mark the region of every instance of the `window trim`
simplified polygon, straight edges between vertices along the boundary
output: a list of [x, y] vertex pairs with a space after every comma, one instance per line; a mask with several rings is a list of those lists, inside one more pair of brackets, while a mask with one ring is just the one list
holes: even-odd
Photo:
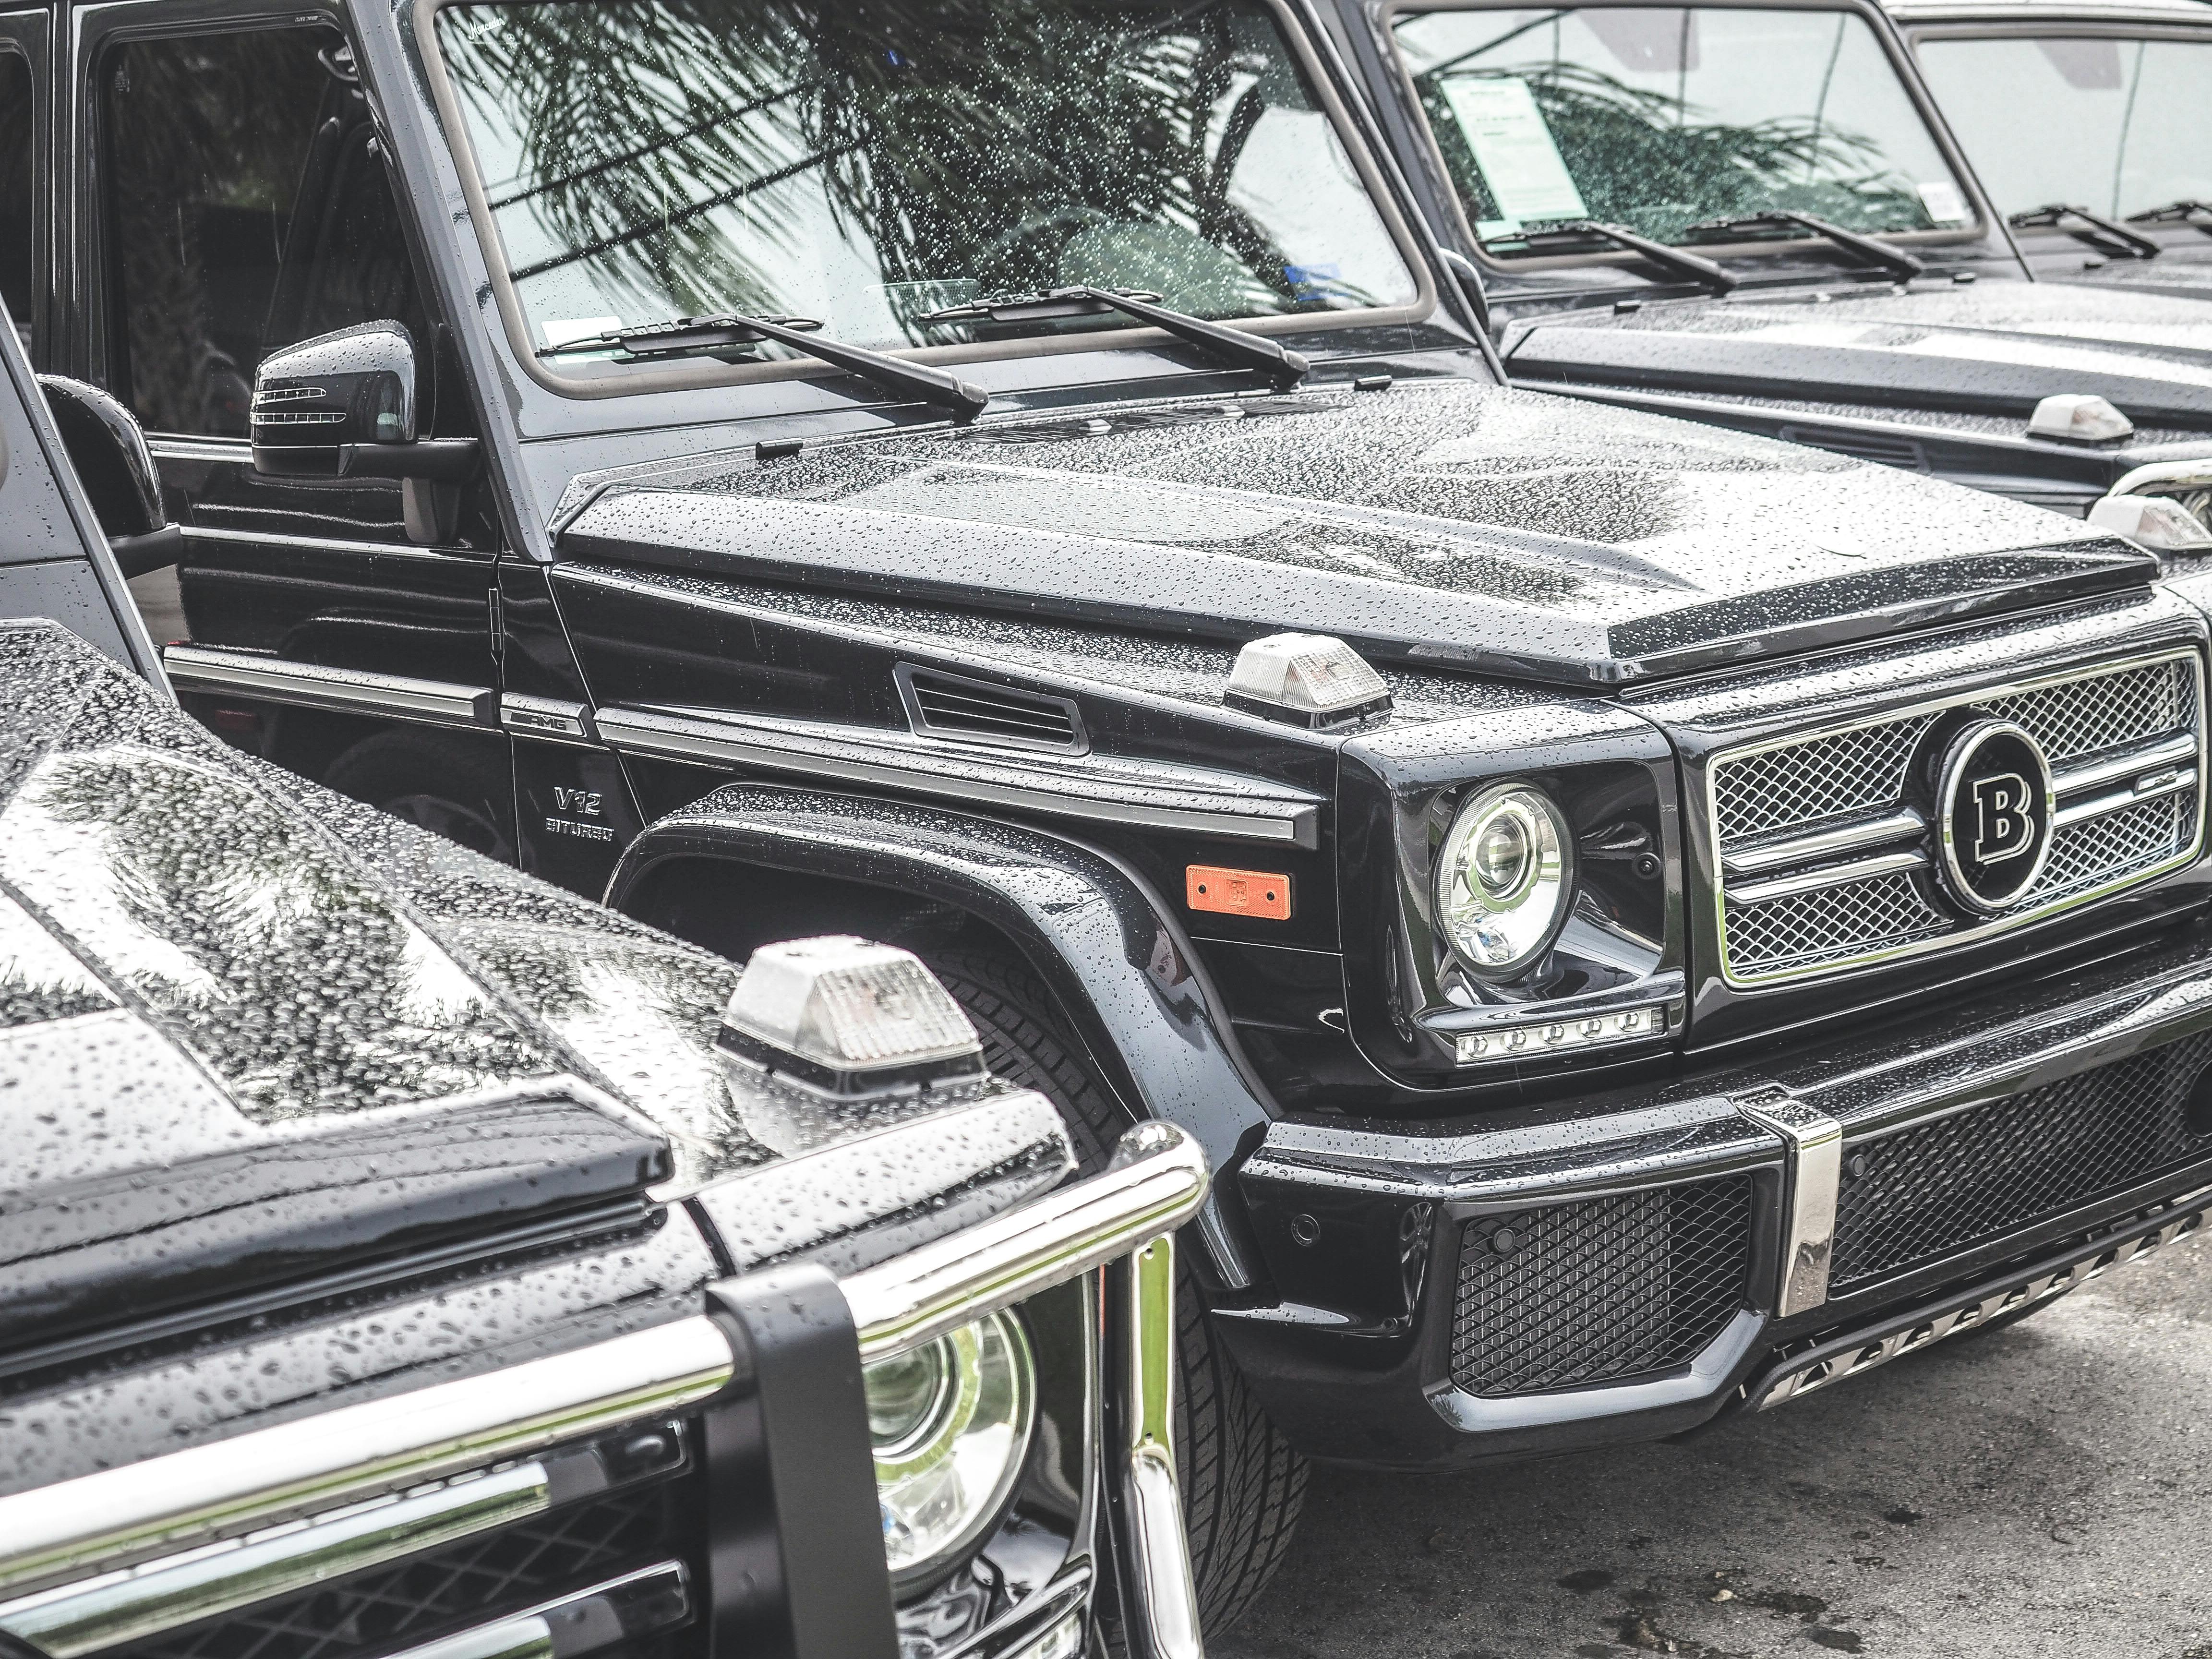
[[[1921, 72], [1921, 48], [1925, 42], [1956, 40], [2104, 39], [2212, 46], [2212, 6], [2207, 6], [2207, 19], [2202, 22], [2152, 13], [2121, 13], [2109, 17], [2090, 17], [2076, 12], [2046, 17], [2039, 15], [1921, 21], [1914, 19], [1897, 20], [1917, 72]], [[2080, 246], [2063, 226], [2013, 226], [2013, 235], [2022, 242], [2033, 241], [2042, 252], [2044, 244]]]
[[[781, 361], [733, 367], [709, 359], [590, 379], [557, 373], [538, 358], [507, 270], [511, 269], [476, 162], [474, 142], [436, 40], [436, 15], [450, 4], [598, 3], [598, 0], [432, 0], [413, 9], [413, 38], [485, 262], [493, 298], [515, 364], [533, 383], [564, 398], [587, 399], [843, 375], [843, 371], [812, 361]], [[1275, 16], [1286, 44], [1300, 66], [1415, 285], [1413, 300], [1397, 306], [1283, 317], [1233, 319], [1232, 325], [1269, 336], [1405, 325], [1422, 320], [1436, 311], [1440, 299], [1431, 264], [1338, 87], [1306, 33], [1304, 22], [1285, 0], [1260, 0]], [[1079, 336], [947, 346], [884, 348], [889, 355], [933, 364], [988, 362], [1172, 343], [1173, 337], [1157, 328], [1136, 327], [1083, 331]]]
[[[96, 385], [113, 388], [118, 359], [114, 325], [123, 298], [114, 270], [116, 246], [107, 198], [112, 166], [99, 82], [103, 63], [112, 48], [140, 41], [261, 32], [291, 27], [327, 27], [349, 44], [354, 40], [337, 0], [297, 0], [292, 4], [235, 0], [112, 0], [75, 11], [71, 46], [71, 154], [76, 167], [69, 181], [70, 240], [80, 263], [73, 288], [79, 331], [72, 354], [82, 374]], [[149, 428], [148, 435], [185, 442], [213, 442], [223, 435]]]
[[[1957, 246], [1997, 238], [1991, 206], [1920, 76], [1917, 60], [1880, 10], [1864, 0], [1686, 0], [1687, 9], [1803, 10], [1860, 16], [1895, 70], [1900, 82], [1975, 217], [1965, 227], [1881, 234], [1882, 239], [1905, 247]], [[1434, 155], [1457, 234], [1486, 270], [1503, 275], [1609, 265], [1634, 266], [1641, 257], [1626, 251], [1502, 258], [1486, 251], [1468, 217], [1458, 185], [1443, 162], [1443, 151], [1398, 40], [1395, 21], [1403, 14], [1526, 9], [1510, 0], [1382, 0], [1372, 11], [1375, 30], [1402, 99]], [[1831, 246], [1823, 236], [1693, 244], [1687, 250], [1708, 257], [1753, 258]], [[1686, 9], [1685, 0], [1585, 0], [1572, 9]]]
[[17, 325], [28, 325], [33, 337], [26, 352], [36, 369], [57, 360], [59, 275], [53, 256], [53, 228], [56, 221], [55, 134], [52, 66], [53, 56], [52, 13], [41, 9], [0, 9], [0, 56], [23, 61], [30, 76], [32, 166], [31, 264], [33, 289], [28, 308], [15, 316]]

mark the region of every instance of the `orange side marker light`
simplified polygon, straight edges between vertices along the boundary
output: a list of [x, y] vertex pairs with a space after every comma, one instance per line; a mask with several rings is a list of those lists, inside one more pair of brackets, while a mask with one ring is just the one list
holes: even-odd
[[1193, 865], [1187, 867], [1187, 904], [1190, 909], [1284, 921], [1291, 915], [1290, 878], [1285, 874]]

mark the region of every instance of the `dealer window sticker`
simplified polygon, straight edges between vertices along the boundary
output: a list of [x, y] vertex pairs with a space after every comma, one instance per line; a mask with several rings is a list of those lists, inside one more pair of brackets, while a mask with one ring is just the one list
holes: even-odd
[[1501, 216], [1521, 222], [1571, 220], [1589, 217], [1588, 210], [1527, 81], [1513, 76], [1444, 76], [1439, 88], [1468, 143]]

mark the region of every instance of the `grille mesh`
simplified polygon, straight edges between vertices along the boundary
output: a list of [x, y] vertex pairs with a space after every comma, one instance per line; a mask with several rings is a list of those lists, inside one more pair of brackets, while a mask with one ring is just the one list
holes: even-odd
[[[1716, 763], [1712, 775], [1715, 821], [1724, 848], [1750, 837], [1786, 835], [1808, 826], [1896, 808], [1912, 797], [1907, 777], [1916, 747], [1938, 716], [1929, 714], [1884, 722]], [[1892, 874], [1759, 904], [1724, 902], [1722, 918], [1731, 978], [1746, 981], [1855, 963], [1899, 947], [1922, 945], [1970, 926], [1929, 897], [1923, 872]], [[1958, 703], [2016, 721], [2033, 735], [2056, 768], [2153, 738], [2194, 732], [2198, 720], [2196, 673], [2189, 660], [2177, 659], [1977, 702], [1962, 696]], [[2062, 900], [2129, 880], [2185, 854], [2196, 833], [2198, 796], [2188, 791], [2056, 830], [2047, 866], [2027, 899], [2007, 915], [2026, 916]]]
[[1771, 750], [1716, 768], [1719, 833], [1724, 844], [1768, 831], [1887, 805], [1901, 798], [1912, 749], [1934, 717], [1930, 715], [1856, 729], [1785, 748]]
[[1907, 874], [1897, 873], [1732, 910], [1729, 941], [1735, 963], [1801, 966], [1941, 933], [1949, 927], [1948, 919], [1929, 905]]
[[1683, 1365], [1717, 1336], [1743, 1303], [1750, 1248], [1752, 1183], [1748, 1176], [1730, 1177], [1474, 1220], [1462, 1235], [1451, 1373], [1461, 1389], [1494, 1398], [1616, 1381]]
[[2034, 737], [2055, 767], [2097, 751], [2191, 725], [2189, 671], [2183, 662], [2169, 662], [2087, 681], [2049, 687], [1984, 704], [1995, 716], [2016, 721]]
[[2189, 1106], [2193, 1086], [2212, 1055], [2212, 1034], [2205, 1034], [1928, 1125], [1846, 1146], [1832, 1277], [1840, 1289], [2031, 1224], [2212, 1154], [2212, 1135], [2191, 1133]]
[[678, 1497], [689, 1483], [662, 1483], [565, 1506], [471, 1540], [294, 1597], [260, 1603], [215, 1620], [106, 1650], [102, 1659], [353, 1659], [356, 1655], [388, 1653], [586, 1587], [677, 1553]]

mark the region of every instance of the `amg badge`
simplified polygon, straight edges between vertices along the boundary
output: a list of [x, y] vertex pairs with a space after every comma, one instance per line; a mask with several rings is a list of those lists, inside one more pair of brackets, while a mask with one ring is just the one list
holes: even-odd
[[1966, 909], [1984, 917], [1996, 915], [2019, 902], [2040, 876], [2048, 854], [2054, 790], [2048, 761], [2033, 736], [2013, 722], [1984, 718], [1965, 726], [1952, 738], [1942, 758], [1936, 793], [1941, 879], [1947, 894]]

